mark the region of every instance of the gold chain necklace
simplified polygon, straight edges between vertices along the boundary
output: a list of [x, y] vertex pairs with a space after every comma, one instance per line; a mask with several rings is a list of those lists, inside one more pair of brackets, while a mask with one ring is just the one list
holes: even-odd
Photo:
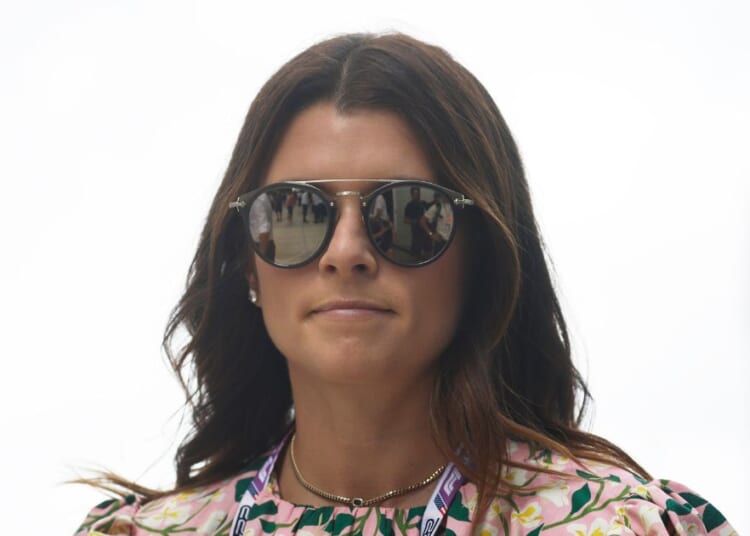
[[316, 487], [304, 479], [296, 462], [294, 451], [295, 434], [291, 437], [290, 452], [290, 456], [291, 462], [296, 478], [301, 485], [309, 491], [321, 497], [331, 501], [348, 504], [353, 508], [363, 506], [368, 506], [379, 503], [389, 499], [403, 495], [407, 493], [423, 487], [435, 480], [445, 469], [446, 465], [444, 464], [437, 468], [433, 473], [423, 480], [409, 486], [392, 490], [370, 499], [364, 499], [360, 497], [348, 497], [332, 494], [322, 490]]

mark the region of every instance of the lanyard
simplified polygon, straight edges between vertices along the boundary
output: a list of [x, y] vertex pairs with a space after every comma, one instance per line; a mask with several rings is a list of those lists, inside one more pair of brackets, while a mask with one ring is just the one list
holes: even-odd
[[[420, 536], [432, 536], [441, 524], [450, 505], [465, 479], [456, 466], [451, 462], [444, 471], [426, 507], [420, 526]], [[257, 494], [267, 486], [280, 453], [289, 436], [287, 436], [275, 447], [244, 493], [230, 531], [229, 536], [242, 536], [252, 508], [256, 501]]]

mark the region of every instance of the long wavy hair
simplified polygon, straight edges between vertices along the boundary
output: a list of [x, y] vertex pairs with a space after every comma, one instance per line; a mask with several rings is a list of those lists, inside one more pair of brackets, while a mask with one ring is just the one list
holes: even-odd
[[[613, 463], [647, 476], [646, 472], [618, 447], [579, 428], [590, 395], [572, 360], [568, 335], [534, 214], [518, 148], [494, 101], [477, 79], [442, 49], [401, 34], [350, 34], [319, 42], [289, 61], [264, 85], [249, 109], [225, 175], [213, 201], [188, 277], [185, 291], [167, 326], [163, 345], [186, 392], [193, 430], [176, 451], [176, 488], [159, 492], [116, 479], [149, 498], [218, 481], [238, 472], [279, 442], [293, 424], [290, 417], [293, 402], [285, 360], [269, 338], [259, 309], [247, 301], [246, 266], [251, 259], [239, 218], [227, 207], [237, 196], [259, 186], [281, 139], [293, 118], [312, 104], [328, 101], [340, 113], [364, 109], [394, 112], [411, 127], [441, 184], [462, 192], [476, 201], [476, 210], [467, 211], [469, 280], [461, 321], [452, 343], [442, 355], [432, 397], [431, 420], [434, 437], [441, 450], [479, 487], [479, 513], [485, 511], [497, 489], [503, 487], [502, 468], [513, 464], [506, 449], [509, 438], [518, 438], [577, 458]], [[176, 334], [184, 328], [189, 336], [186, 345], [175, 349]]]

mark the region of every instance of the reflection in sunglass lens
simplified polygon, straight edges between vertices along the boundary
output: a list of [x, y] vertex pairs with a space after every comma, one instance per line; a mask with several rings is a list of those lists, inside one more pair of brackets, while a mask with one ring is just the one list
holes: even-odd
[[292, 266], [305, 263], [319, 250], [325, 238], [327, 211], [324, 200], [312, 190], [304, 186], [296, 187], [272, 188], [258, 196], [251, 204], [248, 218], [251, 238], [255, 244], [256, 251], [266, 260], [279, 266]]
[[394, 185], [382, 191], [368, 206], [369, 231], [378, 250], [385, 256], [398, 264], [407, 265], [418, 265], [429, 261], [439, 256], [447, 246], [453, 232], [454, 216], [453, 208], [449, 200], [440, 190], [426, 185], [407, 184], [401, 185]]

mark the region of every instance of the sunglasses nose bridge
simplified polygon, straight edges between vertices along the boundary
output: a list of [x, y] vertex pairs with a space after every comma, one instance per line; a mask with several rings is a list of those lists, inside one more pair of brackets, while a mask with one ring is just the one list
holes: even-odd
[[329, 195], [329, 200], [332, 213], [328, 213], [332, 219], [326, 241], [322, 246], [321, 255], [319, 259], [320, 266], [328, 270], [332, 269], [339, 270], [343, 273], [348, 273], [353, 269], [361, 269], [365, 267], [370, 271], [376, 270], [377, 264], [377, 256], [372, 248], [364, 213], [365, 199], [360, 192], [352, 191], [341, 191]]
[[[337, 226], [344, 210], [342, 210], [345, 205], [349, 205], [353, 209], [359, 214], [359, 218], [364, 225], [364, 219], [363, 210], [366, 205], [365, 199], [361, 192], [355, 191], [341, 191], [333, 194], [330, 204], [334, 212], [334, 221]], [[348, 203], [344, 203], [342, 202], [348, 199], [353, 199]]]
[[341, 191], [334, 193], [331, 203], [332, 208], [336, 211], [336, 221], [341, 217], [341, 203], [338, 202], [349, 198], [353, 198], [357, 200], [357, 205], [360, 212], [366, 205], [365, 199], [361, 192], [357, 191], [345, 190], [347, 191]]
[[353, 197], [359, 199], [360, 203], [364, 203], [364, 198], [360, 191], [344, 190], [346, 191], [339, 191], [334, 194], [334, 198], [337, 200], [343, 198], [348, 198]]

